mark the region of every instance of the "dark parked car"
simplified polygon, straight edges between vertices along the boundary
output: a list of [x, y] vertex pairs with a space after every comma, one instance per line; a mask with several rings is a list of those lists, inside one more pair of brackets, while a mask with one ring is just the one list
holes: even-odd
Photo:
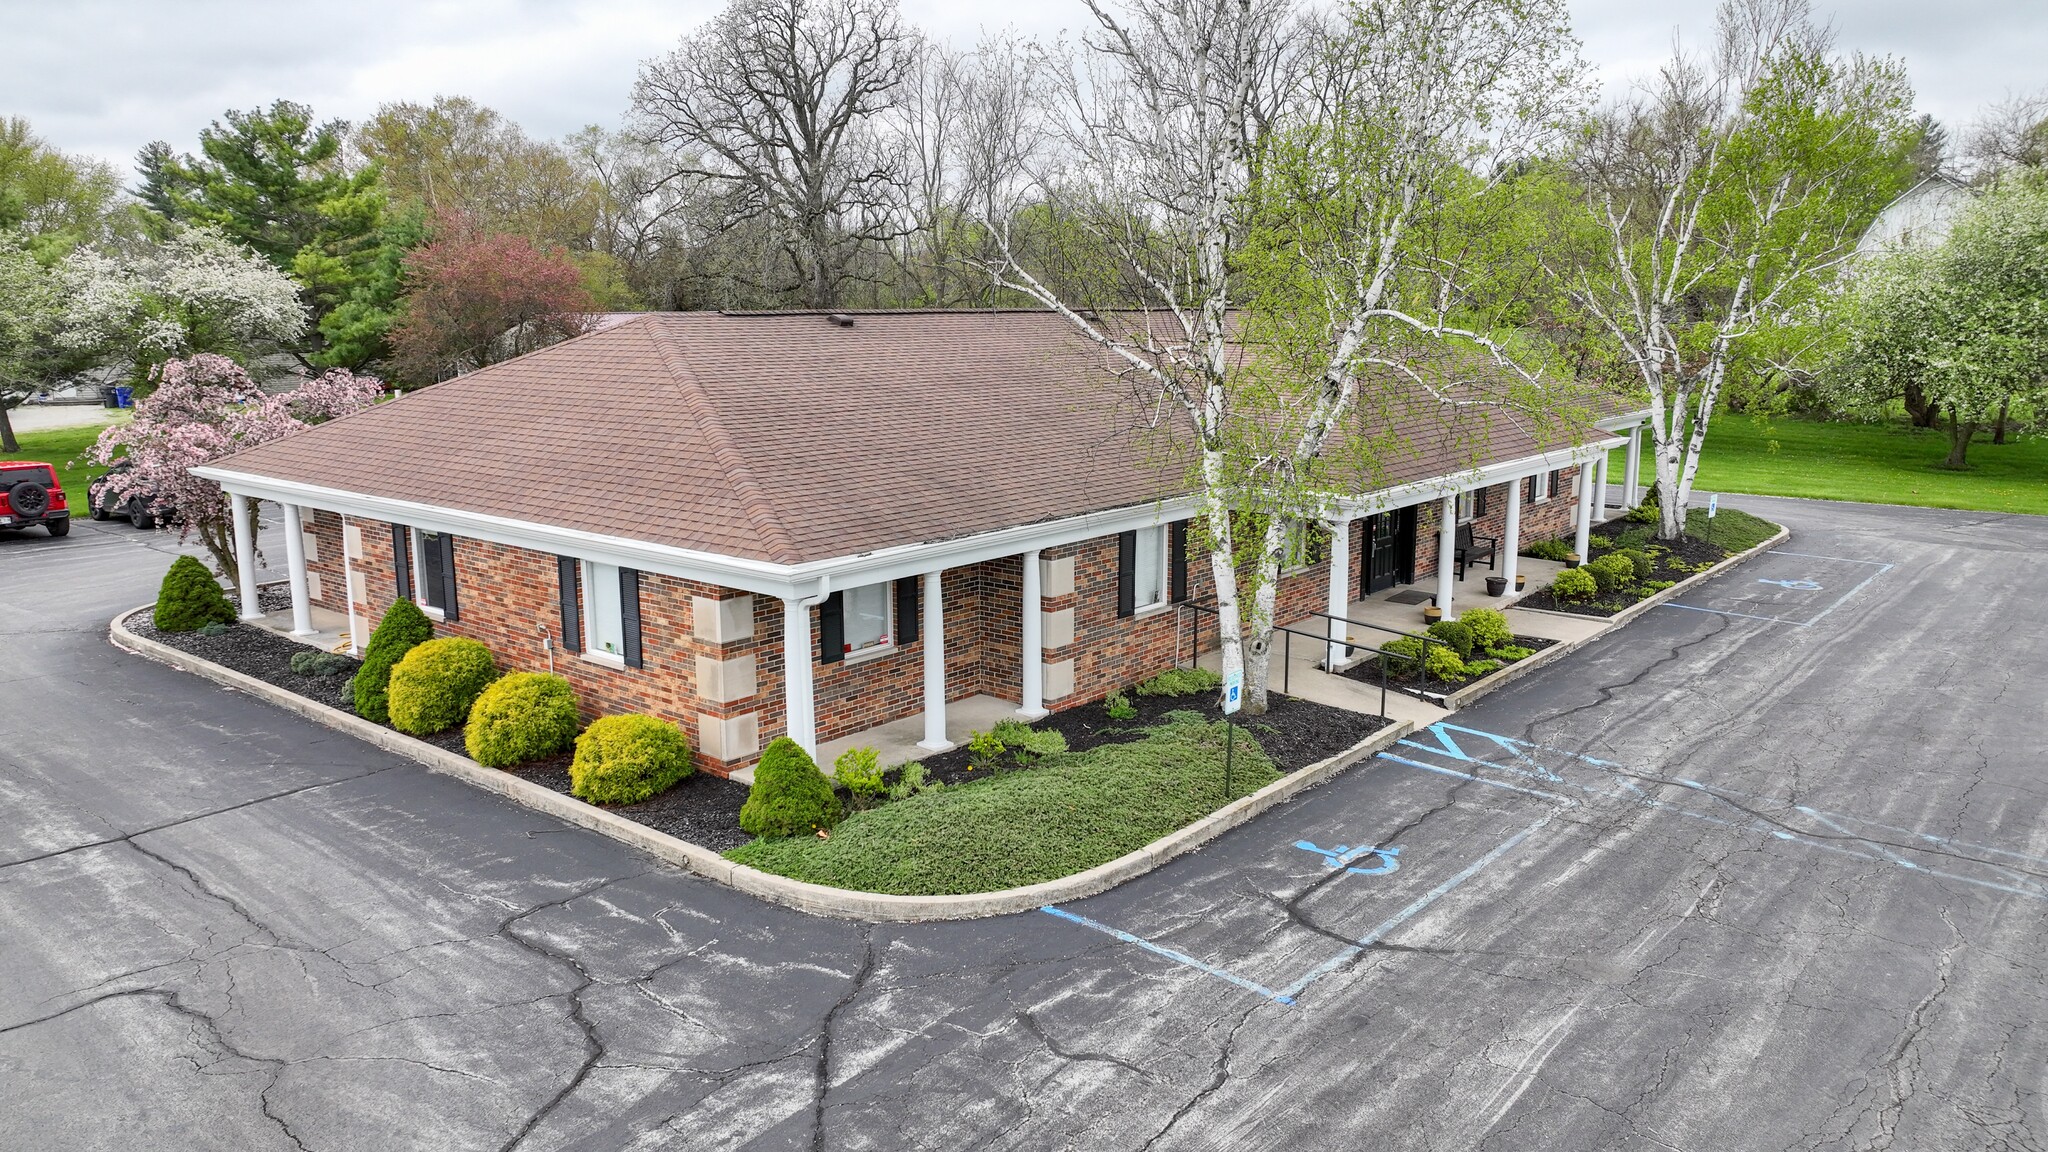
[[65, 494], [58, 481], [53, 467], [45, 462], [0, 462], [0, 530], [19, 530], [41, 525], [52, 536], [65, 536], [68, 532], [70, 515]]
[[107, 471], [89, 481], [87, 493], [88, 511], [93, 520], [102, 521], [118, 516], [126, 518], [137, 528], [152, 529], [156, 526], [158, 518], [152, 511], [152, 497], [146, 493], [133, 493], [124, 498], [111, 497], [105, 490], [108, 480], [115, 475], [127, 471], [129, 464], [125, 459], [115, 461]]

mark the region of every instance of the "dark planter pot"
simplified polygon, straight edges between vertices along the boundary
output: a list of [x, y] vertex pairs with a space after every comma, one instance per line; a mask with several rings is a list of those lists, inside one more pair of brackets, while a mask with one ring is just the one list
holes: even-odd
[[1567, 559], [1564, 562], [1567, 569], [1580, 567], [1581, 559], [1577, 553], [1567, 553]]
[[1525, 590], [1526, 584], [1526, 575], [1518, 572], [1515, 579], [1515, 590], [1519, 592]]
[[1423, 616], [1426, 623], [1434, 623], [1438, 621], [1442, 618], [1442, 610], [1433, 603], [1423, 608]]
[[1506, 592], [1507, 582], [1505, 577], [1487, 577], [1486, 582], [1487, 595], [1495, 597], [1503, 596]]

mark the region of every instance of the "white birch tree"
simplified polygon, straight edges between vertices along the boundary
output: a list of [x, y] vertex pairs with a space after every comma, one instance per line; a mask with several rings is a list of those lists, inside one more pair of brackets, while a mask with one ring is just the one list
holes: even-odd
[[1807, 0], [1724, 0], [1719, 12], [1716, 50], [1704, 58], [1680, 53], [1650, 83], [1597, 115], [1576, 160], [1576, 174], [1596, 237], [1563, 272], [1565, 283], [1648, 393], [1661, 538], [1679, 539], [1711, 417], [1739, 357], [1795, 314], [1853, 249], [1863, 227], [1898, 190], [1902, 156], [1914, 142], [1910, 89], [1897, 63], [1835, 56], [1830, 32], [1813, 20]]

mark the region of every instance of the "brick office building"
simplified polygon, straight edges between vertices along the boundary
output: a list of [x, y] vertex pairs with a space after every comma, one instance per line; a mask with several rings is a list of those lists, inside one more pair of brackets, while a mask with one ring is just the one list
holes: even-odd
[[[506, 667], [566, 674], [591, 714], [646, 710], [682, 724], [705, 769], [722, 775], [750, 764], [766, 741], [785, 733], [808, 747], [923, 713], [927, 748], [945, 746], [945, 704], [978, 694], [1012, 701], [1026, 717], [1094, 700], [1172, 664], [1189, 643], [1176, 604], [1209, 595], [1207, 560], [1185, 547], [1193, 502], [1134, 413], [1105, 402], [1105, 355], [1045, 312], [901, 312], [870, 314], [650, 314], [406, 396], [200, 469], [232, 494], [245, 553], [248, 498], [283, 503], [296, 630], [309, 633], [313, 608], [344, 615], [360, 640], [398, 597], [418, 601], [440, 631], [486, 642]], [[1587, 492], [1620, 434], [1630, 443], [1629, 500], [1633, 500], [1637, 412], [1540, 440], [1511, 414], [1486, 406], [1446, 407], [1417, 390], [1406, 402], [1375, 405], [1401, 445], [1370, 492], [1333, 494], [1323, 537], [1278, 589], [1280, 620], [1436, 574], [1449, 513], [1488, 536], [1556, 537], [1589, 520]]]

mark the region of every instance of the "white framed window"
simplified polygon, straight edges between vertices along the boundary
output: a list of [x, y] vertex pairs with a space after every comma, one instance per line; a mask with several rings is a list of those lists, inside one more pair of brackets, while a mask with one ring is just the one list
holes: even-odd
[[1534, 475], [1528, 482], [1531, 495], [1530, 503], [1544, 503], [1557, 496], [1561, 471], [1550, 471]]
[[842, 606], [843, 651], [848, 656], [885, 650], [894, 646], [895, 634], [893, 614], [894, 607], [893, 584], [884, 582], [847, 590], [843, 593]]
[[1317, 523], [1295, 522], [1288, 529], [1285, 546], [1286, 550], [1281, 572], [1286, 575], [1298, 574], [1324, 561], [1328, 555], [1330, 538], [1327, 529]]
[[616, 566], [585, 561], [582, 566], [583, 612], [584, 631], [583, 654], [593, 661], [624, 668], [625, 638], [620, 573]]
[[1461, 523], [1469, 523], [1477, 519], [1476, 496], [1476, 491], [1468, 490], [1458, 495], [1456, 505], [1456, 518]]
[[1133, 606], [1136, 613], [1164, 606], [1168, 595], [1166, 583], [1168, 574], [1169, 526], [1137, 530], [1133, 572], [1134, 589]]
[[445, 570], [451, 554], [442, 541], [442, 534], [422, 529], [414, 529], [411, 534], [413, 549], [413, 589], [415, 603], [431, 618], [446, 619], [448, 577], [452, 575]]

